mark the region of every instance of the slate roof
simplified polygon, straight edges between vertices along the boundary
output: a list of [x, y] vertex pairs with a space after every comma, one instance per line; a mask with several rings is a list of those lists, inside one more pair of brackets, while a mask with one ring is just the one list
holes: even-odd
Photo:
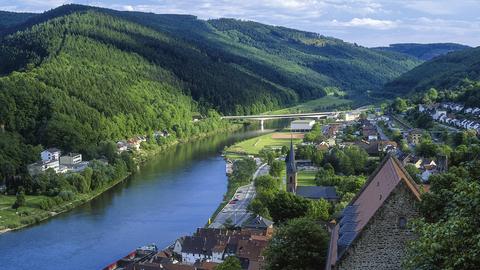
[[370, 177], [363, 187], [341, 213], [338, 223], [334, 225], [331, 231], [331, 240], [328, 253], [326, 269], [330, 269], [342, 256], [370, 220], [400, 182], [403, 182], [412, 193], [418, 201], [420, 198], [420, 193], [416, 185], [398, 160], [394, 156], [388, 155]]
[[286, 167], [287, 173], [293, 173], [297, 172], [297, 169], [295, 163], [295, 154], [293, 145], [293, 141], [291, 141], [290, 148], [289, 156], [287, 157], [286, 162]]
[[273, 221], [271, 221], [258, 215], [254, 216], [253, 214], [249, 219], [242, 224], [242, 228], [257, 229], [266, 229], [272, 226], [273, 225]]
[[331, 186], [297, 186], [296, 192], [296, 196], [297, 195], [305, 198], [314, 199], [337, 200], [338, 198], [335, 187]]

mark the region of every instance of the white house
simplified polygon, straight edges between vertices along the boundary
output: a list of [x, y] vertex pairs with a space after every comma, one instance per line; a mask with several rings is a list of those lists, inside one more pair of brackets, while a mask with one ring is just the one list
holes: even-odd
[[296, 132], [294, 131], [301, 132], [310, 131], [315, 123], [315, 120], [296, 120], [291, 122], [291, 131]]
[[359, 119], [360, 115], [360, 113], [348, 112], [346, 113], [345, 114], [345, 120], [348, 121], [354, 121]]
[[41, 152], [41, 160], [44, 161], [59, 160], [61, 152], [59, 149], [55, 148], [50, 148]]
[[28, 165], [27, 168], [29, 172], [30, 175], [36, 175], [40, 173], [44, 172], [49, 169], [53, 169], [56, 173], [59, 172], [60, 166], [59, 161], [60, 160], [57, 159], [53, 160], [42, 160], [32, 164]]
[[448, 113], [444, 110], [436, 110], [434, 114], [432, 116], [433, 119], [438, 120], [442, 115], [446, 115]]
[[70, 153], [68, 154], [60, 157], [60, 164], [70, 166], [81, 163], [82, 161], [82, 155], [78, 153]]

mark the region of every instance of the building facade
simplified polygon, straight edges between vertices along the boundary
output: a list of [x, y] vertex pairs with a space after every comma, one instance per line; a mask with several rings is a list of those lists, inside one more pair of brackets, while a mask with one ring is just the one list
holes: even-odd
[[351, 270], [360, 269], [401, 269], [402, 263], [406, 253], [407, 243], [416, 237], [406, 223], [420, 216], [416, 206], [420, 199], [420, 194], [416, 185], [398, 160], [389, 155], [369, 179], [362, 189], [344, 210], [338, 220], [331, 225], [331, 238], [327, 260], [326, 270], [339, 269], [347, 269]]

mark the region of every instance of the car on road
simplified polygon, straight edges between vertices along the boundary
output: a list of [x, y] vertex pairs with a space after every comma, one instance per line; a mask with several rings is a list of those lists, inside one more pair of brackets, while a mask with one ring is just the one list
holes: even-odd
[[235, 204], [237, 202], [233, 200], [228, 203], [230, 204]]

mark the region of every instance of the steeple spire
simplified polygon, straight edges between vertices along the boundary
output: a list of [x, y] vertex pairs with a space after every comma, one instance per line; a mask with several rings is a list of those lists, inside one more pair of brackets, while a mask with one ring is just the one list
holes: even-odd
[[287, 163], [286, 165], [287, 169], [287, 173], [294, 173], [297, 171], [295, 163], [295, 155], [293, 143], [293, 139], [291, 136], [291, 140], [290, 149], [289, 155], [287, 159]]

